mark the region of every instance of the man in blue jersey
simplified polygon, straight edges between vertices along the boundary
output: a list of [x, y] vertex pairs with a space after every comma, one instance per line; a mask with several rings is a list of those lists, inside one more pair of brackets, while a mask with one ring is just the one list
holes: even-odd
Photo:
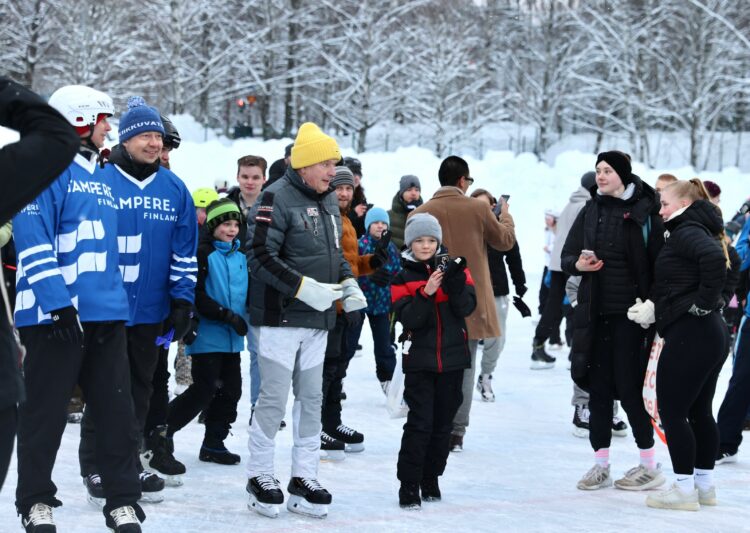
[[146, 518], [137, 503], [141, 490], [133, 449], [138, 444], [132, 400], [121, 392], [131, 387], [126, 352], [125, 322], [129, 317], [128, 302], [118, 264], [117, 205], [113, 192], [97, 163], [99, 152], [110, 129], [107, 119], [114, 111], [112, 100], [105, 94], [84, 86], [66, 86], [51, 95], [50, 102], [76, 129], [81, 139], [80, 149], [74, 160], [55, 182], [13, 219], [18, 262], [15, 320], [27, 351], [24, 367], [27, 401], [20, 406], [18, 441], [18, 481], [16, 493], [16, 506], [27, 532], [56, 531], [51, 509], [60, 505], [51, 475], [67, 418], [67, 407], [74, 384], [80, 384], [87, 402], [89, 415], [101, 430], [95, 451], [100, 460], [104, 489], [106, 525], [114, 531], [140, 531], [139, 522]]
[[[108, 163], [102, 171], [117, 203], [119, 262], [129, 303], [130, 315], [126, 325], [133, 400], [139, 432], [143, 432], [153, 388], [152, 382], [161, 344], [181, 339], [190, 328], [196, 276], [197, 221], [193, 200], [185, 184], [173, 173], [160, 165], [164, 128], [157, 110], [148, 106], [141, 97], [131, 97], [119, 124], [119, 144], [112, 149]], [[101, 498], [101, 487], [96, 484], [102, 464], [93, 452], [96, 438], [90, 419], [84, 414], [81, 431], [82, 436], [79, 452], [82, 474], [91, 498]], [[144, 501], [157, 502], [163, 499], [160, 493], [165, 482], [154, 474], [141, 471]], [[133, 447], [134, 458], [139, 451]]]

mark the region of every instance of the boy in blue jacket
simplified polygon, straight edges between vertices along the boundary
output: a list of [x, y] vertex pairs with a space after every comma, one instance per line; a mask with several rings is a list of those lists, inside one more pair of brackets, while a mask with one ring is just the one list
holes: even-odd
[[193, 344], [186, 347], [186, 353], [192, 356], [192, 383], [184, 393], [176, 397], [169, 405], [167, 438], [171, 440], [173, 435], [205, 409], [205, 437], [198, 457], [202, 461], [231, 465], [240, 463], [240, 456], [227, 450], [224, 441], [237, 415], [237, 405], [241, 395], [240, 353], [249, 327], [244, 319], [249, 277], [245, 255], [240, 250], [239, 225], [242, 218], [237, 203], [225, 197], [208, 205], [205, 226], [214, 239], [202, 242], [198, 249], [198, 279], [196, 289], [196, 305], [200, 319], [197, 336]]

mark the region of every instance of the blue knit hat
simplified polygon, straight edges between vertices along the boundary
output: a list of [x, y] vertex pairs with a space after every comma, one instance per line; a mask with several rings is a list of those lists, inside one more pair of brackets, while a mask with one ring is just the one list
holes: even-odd
[[128, 99], [127, 105], [129, 109], [121, 116], [119, 124], [119, 141], [123, 142], [137, 135], [147, 132], [158, 132], [163, 136], [165, 132], [159, 113], [155, 108], [148, 106], [143, 98], [139, 96], [133, 96]]
[[367, 211], [365, 218], [365, 227], [368, 231], [371, 224], [378, 221], [383, 222], [390, 227], [390, 221], [388, 213], [382, 208], [378, 207], [373, 207]]

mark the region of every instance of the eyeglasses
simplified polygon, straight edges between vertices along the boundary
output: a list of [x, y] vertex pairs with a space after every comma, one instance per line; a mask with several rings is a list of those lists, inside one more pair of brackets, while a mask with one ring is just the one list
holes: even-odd
[[474, 178], [469, 177], [465, 176], [464, 175], [464, 179], [468, 182], [469, 185], [473, 185], [474, 181], [475, 181]]

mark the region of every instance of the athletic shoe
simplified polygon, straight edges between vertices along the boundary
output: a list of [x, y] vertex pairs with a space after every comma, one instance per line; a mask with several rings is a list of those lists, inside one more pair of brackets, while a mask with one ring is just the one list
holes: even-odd
[[715, 486], [712, 486], [707, 489], [702, 489], [698, 487], [698, 491], [699, 501], [700, 505], [711, 506], [717, 506], [717, 500]]
[[579, 481], [577, 484], [577, 488], [581, 490], [596, 490], [612, 486], [612, 480], [610, 476], [610, 466], [605, 467], [595, 464]]
[[459, 435], [451, 434], [449, 444], [450, 451], [458, 453], [463, 451], [463, 435]]
[[481, 395], [483, 401], [488, 402], [495, 402], [495, 396], [491, 385], [492, 375], [490, 374], [480, 374], [477, 383], [476, 387], [478, 391]]
[[693, 489], [690, 493], [686, 494], [679, 489], [675, 483], [670, 489], [649, 495], [646, 500], [646, 506], [653, 508], [692, 511], [697, 511], [700, 509], [699, 500], [699, 490]]
[[618, 416], [614, 414], [612, 421], [612, 435], [619, 437], [624, 437], [628, 435], [628, 425]]
[[53, 519], [52, 510], [51, 506], [41, 503], [37, 503], [32, 506], [28, 512], [22, 515], [22, 525], [27, 533], [56, 533], [57, 529]]
[[639, 465], [627, 471], [623, 478], [619, 479], [614, 482], [615, 487], [624, 490], [638, 491], [656, 488], [664, 484], [666, 481], [661, 471], [659, 463], [654, 469], [650, 469], [640, 464]]
[[736, 450], [734, 453], [726, 451], [720, 451], [716, 459], [715, 464], [723, 464], [736, 463], [738, 459], [738, 453]]
[[589, 424], [590, 412], [587, 405], [579, 404], [575, 406], [573, 421], [574, 428], [573, 429], [573, 435], [582, 438], [587, 438], [589, 434]]

